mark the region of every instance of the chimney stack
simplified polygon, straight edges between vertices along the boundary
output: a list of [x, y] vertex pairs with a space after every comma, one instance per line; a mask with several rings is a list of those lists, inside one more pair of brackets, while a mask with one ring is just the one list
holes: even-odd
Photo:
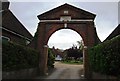
[[3, 0], [1, 1], [2, 5], [2, 10], [6, 10], [9, 9], [10, 2], [7, 0]]

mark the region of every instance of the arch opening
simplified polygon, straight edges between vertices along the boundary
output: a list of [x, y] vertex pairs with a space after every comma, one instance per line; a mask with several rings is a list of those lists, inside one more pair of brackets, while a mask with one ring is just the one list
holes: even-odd
[[[54, 62], [55, 68], [58, 64], [58, 60], [60, 62], [61, 60], [64, 64], [65, 61], [63, 61], [67, 58], [64, 57], [64, 55], [63, 56], [59, 54], [66, 54], [65, 53], [65, 51], [67, 51], [73, 48], [73, 47], [77, 47], [77, 48], [73, 50], [77, 50], [77, 53], [79, 50], [79, 54], [82, 50], [82, 56], [79, 56], [79, 59], [78, 57], [77, 61], [73, 58], [71, 58], [71, 62], [75, 61], [73, 62], [76, 64], [82, 65], [82, 70], [84, 69], [84, 65], [83, 62], [84, 60], [83, 55], [84, 57], [83, 52], [84, 54], [83, 49], [84, 50], [83, 48], [81, 49], [80, 47], [80, 43], [83, 43], [81, 45], [84, 45], [83, 39], [80, 34], [75, 31], [76, 30], [70, 29], [61, 29], [57, 30], [54, 32], [52, 34], [49, 38], [48, 43], [47, 43], [49, 48], [47, 49], [50, 49], [55, 53], [56, 50], [55, 59], [55, 64]], [[82, 76], [83, 74], [83, 70], [81, 74]]]
[[54, 32], [53, 33], [49, 38], [48, 43], [47, 43], [50, 48], [53, 48], [51, 47], [56, 46], [56, 48], [59, 48], [64, 50], [69, 48], [72, 47], [73, 44], [77, 46], [78, 48], [78, 44], [77, 41], [79, 41], [83, 40], [80, 34], [75, 31], [71, 29], [60, 29]]

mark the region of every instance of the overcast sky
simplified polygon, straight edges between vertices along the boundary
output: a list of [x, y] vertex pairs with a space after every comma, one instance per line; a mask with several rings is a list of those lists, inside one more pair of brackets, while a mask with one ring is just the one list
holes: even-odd
[[[37, 27], [37, 26], [39, 22], [37, 15], [39, 15], [43, 13], [61, 5], [65, 3], [67, 3], [82, 9], [90, 12], [96, 14], [95, 23], [96, 28], [98, 36], [102, 42], [117, 26], [118, 24], [118, 0], [106, 0], [99, 2], [95, 2], [95, 0], [89, 0], [89, 2], [81, 0], [52, 0], [50, 3], [50, 0], [22, 0], [8, 0], [11, 2], [10, 7], [10, 9], [14, 14], [20, 21], [28, 30], [33, 36], [36, 31]], [[48, 44], [51, 48], [53, 44], [54, 45], [58, 48], [64, 49], [69, 47], [73, 45], [71, 44], [76, 44], [76, 41], [78, 41], [82, 39], [75, 31], [68, 29], [70, 30], [60, 30], [54, 33], [50, 38]], [[71, 38], [72, 37], [74, 38]]]

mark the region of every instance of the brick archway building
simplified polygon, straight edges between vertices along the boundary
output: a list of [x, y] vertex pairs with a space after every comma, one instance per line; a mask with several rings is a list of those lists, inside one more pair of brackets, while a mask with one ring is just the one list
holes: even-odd
[[70, 5], [69, 4], [65, 4], [51, 10], [40, 15], [38, 15], [38, 17], [40, 21], [38, 25], [37, 31], [33, 41], [31, 44], [33, 47], [40, 51], [40, 59], [39, 63], [40, 71], [42, 74], [45, 74], [47, 70], [47, 51], [48, 47], [47, 44], [50, 37], [53, 33], [61, 29], [71, 29], [77, 32], [82, 38], [84, 42], [84, 74], [86, 78], [90, 78], [91, 73], [90, 70], [88, 58], [88, 48], [94, 46], [94, 45], [99, 43], [100, 41], [97, 35], [96, 30], [94, 26], [94, 20], [96, 15], [95, 15], [91, 13], [78, 8]]

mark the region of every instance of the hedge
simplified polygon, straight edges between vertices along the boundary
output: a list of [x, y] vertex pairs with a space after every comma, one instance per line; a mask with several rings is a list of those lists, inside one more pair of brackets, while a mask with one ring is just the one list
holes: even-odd
[[55, 54], [53, 54], [52, 49], [48, 48], [48, 62], [47, 63], [48, 69], [53, 68], [54, 68], [55, 56]]
[[11, 42], [7, 42], [3, 41], [2, 44], [2, 50], [3, 48], [2, 53], [2, 70], [5, 71], [11, 71], [23, 69], [29, 68], [38, 67], [38, 58], [39, 60], [38, 52], [37, 51], [30, 48], [25, 47]]
[[90, 62], [91, 67], [93, 71], [103, 74], [111, 75], [115, 76], [119, 76], [120, 74], [120, 35], [118, 36], [117, 36], [112, 39], [102, 43], [94, 47], [89, 50]]

